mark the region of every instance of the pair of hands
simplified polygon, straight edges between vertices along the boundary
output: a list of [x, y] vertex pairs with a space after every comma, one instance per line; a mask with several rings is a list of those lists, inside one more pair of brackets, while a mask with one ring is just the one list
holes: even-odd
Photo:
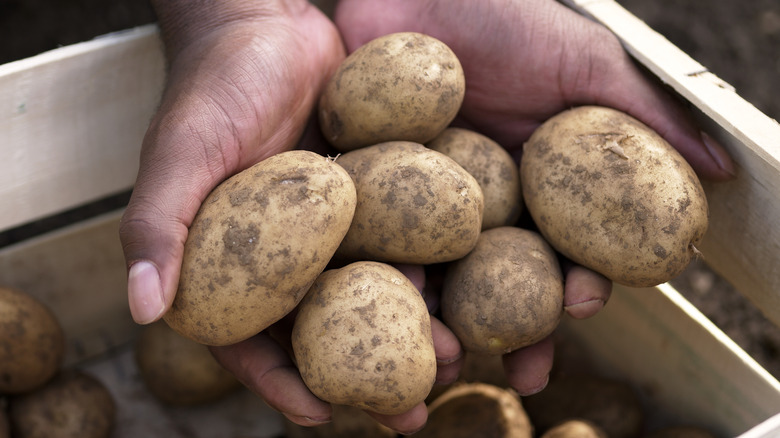
[[[196, 8], [187, 0], [154, 1], [169, 63], [168, 79], [158, 112], [152, 120], [142, 146], [140, 168], [134, 192], [121, 223], [120, 235], [129, 269], [128, 294], [131, 313], [139, 324], [159, 320], [174, 300], [187, 230], [203, 200], [219, 182], [263, 159], [296, 146], [303, 135], [324, 85], [346, 55], [374, 37], [397, 31], [416, 31], [434, 36], [451, 47], [463, 65], [468, 86], [460, 115], [462, 121], [505, 146], [519, 157], [522, 144], [542, 121], [571, 106], [594, 103], [622, 110], [647, 123], [676, 147], [703, 178], [718, 180], [730, 179], [734, 166], [723, 149], [696, 128], [683, 108], [637, 68], [612, 33], [551, 0], [340, 0], [332, 21], [306, 0], [228, 0], [199, 2]], [[233, 346], [212, 348], [213, 355], [244, 384], [297, 424], [314, 425], [329, 421], [332, 408], [307, 391], [285, 347], [285, 319], [274, 328]], [[507, 379], [523, 395], [544, 388], [552, 363], [552, 342], [547, 340], [504, 356]], [[580, 266], [567, 267], [564, 306], [571, 317], [584, 318], [596, 314], [609, 298], [611, 282]], [[463, 353], [457, 339], [441, 322], [433, 318], [432, 325], [439, 366], [437, 380], [444, 384], [457, 378]], [[404, 434], [422, 428], [428, 415], [422, 404], [398, 416], [374, 416], [382, 423]], [[405, 272], [422, 291], [426, 275], [421, 267], [406, 267]]]

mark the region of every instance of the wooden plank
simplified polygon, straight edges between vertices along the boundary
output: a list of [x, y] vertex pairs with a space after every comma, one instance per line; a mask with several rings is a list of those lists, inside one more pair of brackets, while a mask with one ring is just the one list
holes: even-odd
[[666, 283], [656, 288], [638, 289], [616, 286], [608, 305], [595, 317], [585, 320], [565, 319], [561, 327], [562, 334], [573, 339], [592, 355], [601, 371], [609, 375], [627, 378], [643, 390], [651, 410], [665, 413], [668, 424], [683, 423], [705, 425], [723, 436], [736, 436], [780, 412], [780, 383], [758, 364], [683, 297]]
[[128, 189], [135, 181], [141, 142], [150, 118], [157, 104], [164, 79], [164, 62], [156, 27], [149, 25], [61, 48], [0, 66], [0, 143], [0, 231], [23, 223]]
[[780, 225], [780, 125], [746, 101], [731, 87], [613, 0], [565, 0], [571, 7], [603, 24], [618, 36], [630, 54], [692, 105], [705, 130], [725, 145], [737, 163], [737, 179], [727, 183], [704, 183], [710, 206], [711, 225], [701, 249], [708, 264], [762, 310], [771, 321], [780, 324]]
[[102, 354], [133, 339], [141, 328], [132, 321], [127, 303], [126, 271], [123, 254], [118, 236], [119, 221], [122, 211], [115, 211], [0, 250], [0, 284], [26, 292], [48, 305], [57, 316], [66, 334], [67, 349], [66, 362], [73, 363]]

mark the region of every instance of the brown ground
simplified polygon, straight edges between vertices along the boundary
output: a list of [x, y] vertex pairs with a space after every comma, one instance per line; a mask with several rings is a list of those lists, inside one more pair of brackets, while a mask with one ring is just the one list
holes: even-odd
[[[731, 85], [744, 97], [774, 119], [780, 118], [780, 109], [778, 81], [780, 77], [780, 3], [776, 0], [718, 0], [705, 2], [694, 0], [620, 0], [619, 2]], [[96, 0], [1, 0], [0, 8], [0, 63], [12, 61], [63, 45], [71, 44], [113, 31], [153, 22], [154, 16], [147, 2], [126, 0], [110, 1]], [[673, 283], [699, 308], [774, 375], [780, 377], [780, 330], [768, 322], [724, 281], [708, 270], [703, 263], [697, 262]]]

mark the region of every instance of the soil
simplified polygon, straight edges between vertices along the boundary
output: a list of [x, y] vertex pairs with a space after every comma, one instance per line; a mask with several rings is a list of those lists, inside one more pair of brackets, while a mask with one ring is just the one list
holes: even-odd
[[[780, 78], [780, 3], [776, 0], [721, 0], [710, 2], [691, 0], [621, 0], [621, 4], [662, 34], [718, 76], [736, 88], [737, 92], [772, 118], [780, 119], [780, 91], [778, 83]], [[21, 59], [61, 46], [76, 43], [107, 33], [154, 22], [156, 17], [146, 1], [119, 0], [109, 2], [102, 0], [1, 0], [0, 9], [0, 63]], [[725, 281], [709, 270], [703, 262], [694, 262], [687, 271], [672, 283], [707, 316], [771, 373], [780, 378], [780, 330], [769, 322]]]

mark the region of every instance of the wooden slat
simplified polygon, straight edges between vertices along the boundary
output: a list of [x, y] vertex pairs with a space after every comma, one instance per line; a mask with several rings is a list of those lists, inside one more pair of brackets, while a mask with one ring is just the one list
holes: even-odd
[[618, 36], [629, 53], [681, 96], [692, 104], [705, 130], [725, 145], [737, 163], [737, 180], [726, 183], [704, 183], [710, 206], [710, 228], [701, 249], [708, 264], [762, 310], [769, 319], [780, 326], [780, 125], [746, 101], [731, 87], [613, 0], [564, 0], [573, 8], [603, 24]]
[[0, 65], [0, 192], [0, 231], [20, 224], [128, 189], [133, 185], [136, 175], [141, 140], [158, 101], [164, 79], [164, 62], [156, 27], [150, 25], [46, 52], [34, 57]]
[[603, 373], [631, 379], [647, 396], [651, 410], [663, 412], [669, 424], [682, 423], [703, 425], [724, 436], [735, 436], [746, 431], [780, 411], [780, 383], [670, 286], [665, 284], [656, 288], [638, 289], [616, 286], [608, 305], [595, 317], [585, 320], [566, 319], [561, 328], [563, 335], [575, 340], [595, 358]]
[[67, 362], [72, 363], [102, 354], [133, 339], [140, 330], [130, 316], [127, 299], [126, 272], [124, 258], [118, 236], [119, 221], [122, 211], [115, 211], [0, 250], [0, 285], [16, 288], [37, 298], [49, 306], [56, 315], [65, 332], [67, 341]]

